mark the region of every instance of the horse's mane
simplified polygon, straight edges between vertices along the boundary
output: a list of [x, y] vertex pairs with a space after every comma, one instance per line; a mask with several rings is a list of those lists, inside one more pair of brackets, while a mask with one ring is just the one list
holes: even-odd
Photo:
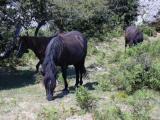
[[30, 43], [35, 44], [36, 43], [37, 45], [37, 40], [40, 45], [44, 43], [45, 41], [45, 44], [47, 40], [48, 41], [52, 39], [53, 38], [58, 36], [58, 33], [54, 34], [53, 36], [47, 37], [43, 36], [43, 37], [29, 36], [25, 36], [19, 37], [23, 40], [26, 40], [26, 43], [29, 39]]
[[[45, 79], [50, 79], [54, 77], [55, 77], [56, 71], [56, 67], [55, 63], [60, 55], [61, 55], [61, 52], [63, 48], [63, 43], [61, 39], [60, 41], [60, 36], [56, 36], [58, 37], [55, 37], [51, 40], [46, 49], [45, 54], [45, 58], [42, 66], [43, 68], [43, 70], [45, 74]], [[44, 83], [45, 84], [46, 84], [45, 80]]]

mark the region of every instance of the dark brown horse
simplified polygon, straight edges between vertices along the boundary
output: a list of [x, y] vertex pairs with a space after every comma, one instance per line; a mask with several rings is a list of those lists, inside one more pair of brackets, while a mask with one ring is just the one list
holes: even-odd
[[23, 54], [28, 52], [28, 49], [31, 49], [35, 54], [37, 58], [38, 56], [39, 61], [36, 66], [36, 71], [37, 73], [40, 65], [41, 63], [42, 65], [45, 55], [45, 51], [48, 44], [53, 37], [35, 37], [24, 36], [20, 37], [19, 41], [19, 45], [17, 46], [19, 46], [18, 50], [17, 57], [22, 57]]
[[[87, 41], [81, 33], [77, 31], [71, 31], [73, 32], [69, 32], [62, 35], [58, 35], [58, 36], [53, 38], [48, 45], [46, 50], [44, 62], [43, 61], [42, 67], [44, 78], [44, 83], [46, 91], [46, 95], [48, 100], [52, 100], [53, 94], [53, 92], [56, 86], [56, 77], [57, 73], [56, 70], [56, 66], [61, 66], [62, 71], [62, 75], [64, 79], [64, 86], [65, 84], [64, 92], [66, 93], [70, 92], [68, 90], [68, 84], [66, 78], [67, 77], [66, 74], [67, 66], [70, 65], [74, 65], [76, 73], [76, 82], [75, 86], [81, 85], [83, 84], [82, 77], [82, 76], [86, 71], [84, 64], [85, 63], [85, 59], [87, 52]], [[80, 76], [80, 81], [79, 79]]]
[[136, 45], [138, 43], [143, 42], [143, 33], [135, 26], [130, 26], [126, 28], [125, 33], [125, 48], [126, 50], [127, 45], [132, 46], [132, 45]]

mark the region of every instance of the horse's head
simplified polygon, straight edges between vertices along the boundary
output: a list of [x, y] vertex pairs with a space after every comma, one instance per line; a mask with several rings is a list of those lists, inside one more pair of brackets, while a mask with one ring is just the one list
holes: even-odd
[[57, 74], [55, 65], [54, 67], [52, 63], [51, 65], [51, 62], [50, 62], [46, 64], [45, 65], [45, 60], [48, 60], [46, 59], [45, 59], [43, 64], [42, 65], [41, 72], [44, 77], [44, 84], [46, 92], [46, 97], [48, 101], [51, 101], [53, 98], [54, 89], [56, 88], [56, 81], [57, 75], [56, 77]]
[[28, 48], [27, 41], [26, 37], [20, 37], [18, 44], [18, 49], [17, 56], [18, 58], [23, 57], [21, 56], [25, 53], [28, 53]]
[[56, 77], [54, 76], [52, 77], [47, 75], [50, 73], [45, 73], [44, 79], [44, 83], [46, 92], [46, 97], [48, 101], [50, 101], [54, 98], [53, 97], [54, 90], [56, 86]]

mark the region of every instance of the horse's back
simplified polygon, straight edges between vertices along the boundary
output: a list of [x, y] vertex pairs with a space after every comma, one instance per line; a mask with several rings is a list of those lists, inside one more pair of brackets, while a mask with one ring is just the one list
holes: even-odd
[[83, 34], [77, 31], [73, 31], [69, 32], [61, 36], [60, 38], [62, 41], [64, 46], [63, 47], [63, 51], [60, 58], [61, 60], [66, 61], [67, 64], [73, 64], [78, 62], [84, 59], [85, 59], [86, 54], [87, 50], [87, 41], [83, 35]]
[[125, 31], [125, 39], [127, 43], [133, 43], [131, 44], [141, 42], [143, 41], [143, 33], [135, 26], [131, 26], [127, 27], [127, 29]]

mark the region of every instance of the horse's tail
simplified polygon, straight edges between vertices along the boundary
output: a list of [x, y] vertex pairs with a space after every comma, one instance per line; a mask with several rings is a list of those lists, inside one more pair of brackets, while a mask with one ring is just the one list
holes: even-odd
[[86, 37], [82, 35], [83, 37], [83, 41], [84, 49], [83, 47], [84, 54], [83, 59], [82, 72], [83, 76], [87, 77], [85, 76], [87, 76], [87, 72], [85, 66], [85, 60], [87, 53], [87, 44], [88, 42]]

